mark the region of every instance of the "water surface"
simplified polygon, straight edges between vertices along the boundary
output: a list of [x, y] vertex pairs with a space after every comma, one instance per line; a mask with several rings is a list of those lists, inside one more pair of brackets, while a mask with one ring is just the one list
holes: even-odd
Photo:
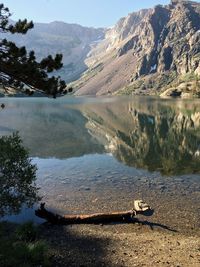
[[58, 210], [62, 213], [89, 212], [122, 209], [130, 209], [133, 199], [143, 198], [157, 209], [152, 220], [165, 224], [169, 224], [177, 229], [185, 229], [196, 232], [199, 226], [200, 174], [200, 100], [187, 100], [163, 99], [146, 97], [94, 98], [76, 98], [66, 97], [55, 100], [44, 98], [26, 98], [22, 99], [10, 98], [5, 98], [0, 101], [6, 103], [6, 108], [0, 111], [0, 135], [6, 135], [18, 131], [25, 145], [29, 150], [34, 163], [38, 165], [37, 182], [41, 188], [40, 192], [49, 207]]

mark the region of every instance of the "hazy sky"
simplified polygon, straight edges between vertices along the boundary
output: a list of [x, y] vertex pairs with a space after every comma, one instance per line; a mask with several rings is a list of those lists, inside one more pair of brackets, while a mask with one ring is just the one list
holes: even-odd
[[0, 0], [2, 2], [9, 8], [13, 15], [12, 19], [26, 18], [35, 22], [43, 22], [62, 21], [70, 23], [76, 23], [80, 24], [84, 26], [105, 27], [111, 26], [115, 24], [118, 20], [120, 18], [127, 15], [129, 13], [144, 8], [152, 7], [158, 4], [168, 4], [171, 0]]

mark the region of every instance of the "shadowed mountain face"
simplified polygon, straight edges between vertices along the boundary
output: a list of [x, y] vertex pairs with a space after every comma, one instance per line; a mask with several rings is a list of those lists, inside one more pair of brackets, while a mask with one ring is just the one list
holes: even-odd
[[90, 68], [81, 78], [77, 84], [77, 95], [88, 94], [95, 94], [100, 95], [117, 92], [120, 89], [124, 88], [120, 93], [134, 93], [139, 89], [146, 93], [152, 88], [158, 91], [164, 86], [171, 83], [175, 78], [183, 76], [188, 73], [196, 75], [200, 75], [200, 4], [188, 1], [172, 1], [170, 5], [163, 6], [159, 5], [152, 9], [143, 10], [129, 14], [127, 17], [120, 19], [118, 23], [111, 29], [107, 31], [105, 40], [99, 43], [97, 47], [90, 52], [90, 56], [86, 61]]
[[34, 28], [25, 35], [7, 35], [3, 34], [2, 37], [5, 38], [5, 37], [15, 42], [20, 46], [26, 46], [28, 50], [34, 50], [38, 59], [48, 56], [49, 54], [54, 55], [57, 53], [62, 53], [64, 66], [59, 72], [63, 79], [68, 82], [76, 79], [80, 77], [81, 73], [85, 71], [87, 67], [84, 61], [88, 54], [91, 49], [91, 45], [95, 42], [99, 41], [104, 38], [104, 29], [99, 29], [84, 27], [77, 24], [69, 24], [62, 22], [54, 22], [50, 23], [34, 23]]

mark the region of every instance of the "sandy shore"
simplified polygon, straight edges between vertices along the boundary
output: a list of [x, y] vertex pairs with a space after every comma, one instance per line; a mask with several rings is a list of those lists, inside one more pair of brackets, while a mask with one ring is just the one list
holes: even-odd
[[53, 266], [109, 266], [135, 266], [139, 267], [146, 266], [158, 266], [163, 267], [167, 266], [176, 267], [196, 267], [200, 266], [200, 236], [198, 231], [196, 235], [183, 234], [179, 232], [175, 232], [158, 225], [142, 225], [137, 223], [135, 224], [101, 225], [86, 225], [58, 226], [46, 225], [42, 226], [42, 237], [48, 242], [52, 256]]
[[[43, 237], [49, 244], [51, 248], [53, 266], [67, 266], [71, 267], [76, 266], [125, 266], [130, 267], [134, 266], [159, 267], [200, 267], [200, 237], [199, 202], [200, 198], [199, 189], [199, 176], [169, 177], [162, 177], [155, 175], [155, 177], [135, 179], [125, 180], [121, 179], [117, 179], [114, 185], [108, 181], [93, 188], [91, 183], [82, 181], [82, 187], [69, 187], [60, 188], [56, 194], [56, 187], [54, 187], [54, 198], [51, 197], [49, 192], [46, 198], [47, 208], [55, 207], [61, 210], [64, 214], [71, 213], [77, 214], [82, 213], [91, 213], [104, 211], [126, 210], [132, 208], [133, 200], [142, 198], [154, 208], [155, 212], [153, 216], [149, 217], [139, 216], [139, 220], [146, 220], [145, 224], [90, 225], [56, 226], [49, 225], [41, 226], [43, 229], [42, 233]], [[62, 199], [55, 199], [58, 194], [62, 194]]]

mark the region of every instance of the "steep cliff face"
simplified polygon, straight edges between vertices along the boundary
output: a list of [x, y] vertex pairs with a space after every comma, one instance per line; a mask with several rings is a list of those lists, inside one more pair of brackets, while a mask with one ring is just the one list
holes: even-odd
[[[90, 70], [85, 74], [77, 85], [78, 90], [77, 94], [105, 94], [109, 92], [115, 92], [124, 87], [134, 85], [140, 80], [147, 76], [153, 80], [158, 79], [164, 75], [168, 76], [172, 75], [174, 78], [189, 73], [200, 74], [200, 4], [194, 2], [173, 0], [170, 5], [164, 6], [159, 5], [152, 9], [144, 10], [130, 14], [126, 18], [122, 18], [113, 28], [107, 31], [105, 40], [95, 47], [89, 56], [87, 60]], [[101, 68], [95, 71], [91, 71], [101, 64]], [[149, 89], [147, 84], [146, 89]]]
[[188, 93], [192, 92], [200, 97], [200, 3], [181, 0], [171, 0], [170, 4], [165, 6], [159, 5], [151, 9], [146, 9], [136, 12], [130, 13], [127, 17], [121, 18], [115, 26], [109, 29], [98, 29], [83, 27], [79, 25], [60, 22], [53, 22], [48, 24], [36, 23], [34, 29], [30, 31], [24, 36], [15, 35], [3, 36], [14, 41], [19, 45], [24, 45], [30, 50], [35, 50], [36, 54], [39, 59], [50, 54], [63, 53], [64, 68], [58, 73], [68, 82], [80, 79], [72, 86], [77, 90], [76, 95], [84, 95], [88, 94], [92, 95], [115, 94], [149, 94], [180, 95], [181, 92]]
[[[141, 22], [145, 16], [149, 11], [150, 10], [145, 9], [138, 12], [135, 12], [131, 13], [126, 17], [121, 18], [117, 23], [117, 24], [106, 31], [105, 38], [103, 41], [101, 41], [94, 51], [91, 51], [90, 56], [91, 57], [92, 57], [96, 54], [100, 54], [105, 53], [106, 48], [106, 52], [118, 49], [120, 49], [121, 45], [122, 42], [132, 34], [134, 34], [136, 28]], [[93, 52], [97, 51], [96, 52], [96, 53]]]

